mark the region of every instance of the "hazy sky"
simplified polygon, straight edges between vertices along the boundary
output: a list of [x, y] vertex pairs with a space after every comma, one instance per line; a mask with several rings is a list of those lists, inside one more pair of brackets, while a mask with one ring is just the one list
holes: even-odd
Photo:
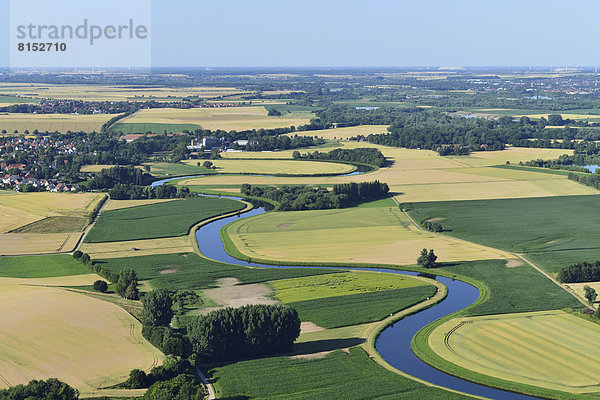
[[[556, 66], [600, 66], [600, 52], [596, 49], [600, 34], [600, 0], [384, 0], [299, 0], [295, 1], [271, 0], [154, 0], [152, 4], [152, 66], [497, 66], [533, 65]], [[0, 0], [0, 59], [0, 65], [8, 65], [8, 0]], [[52, 2], [48, 0], [50, 16]]]

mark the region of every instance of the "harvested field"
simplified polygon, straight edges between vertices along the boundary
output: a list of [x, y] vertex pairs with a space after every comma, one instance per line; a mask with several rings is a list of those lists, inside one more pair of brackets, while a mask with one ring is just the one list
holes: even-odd
[[280, 117], [268, 117], [266, 108], [262, 106], [255, 107], [204, 108], [186, 109], [172, 109], [167, 108], [157, 109], [144, 109], [120, 121], [113, 129], [118, 130], [123, 126], [125, 130], [127, 124], [135, 124], [139, 126], [144, 124], [195, 125], [204, 129], [243, 130], [266, 128], [264, 129], [303, 125], [309, 123], [312, 113], [302, 113], [290, 114]]
[[81, 232], [78, 233], [37, 234], [35, 233], [18, 233], [0, 234], [0, 255], [6, 256], [9, 255], [35, 254], [42, 254], [64, 252], [68, 252], [73, 251], [82, 234]]
[[[58, 288], [50, 287], [26, 286], [32, 284], [48, 283], [48, 280], [17, 280], [2, 278], [0, 282], [0, 300], [3, 304], [4, 316], [0, 325], [0, 386], [5, 387], [27, 382], [32, 379], [44, 379], [55, 377], [68, 383], [87, 394], [96, 389], [114, 385], [125, 380], [132, 368], [149, 369], [159, 364], [163, 356], [142, 337], [140, 323], [121, 308], [113, 304]], [[74, 278], [52, 278], [52, 285], [90, 282], [94, 275], [81, 275]]]
[[120, 209], [139, 206], [146, 205], [164, 203], [172, 201], [176, 201], [179, 199], [160, 199], [138, 200], [116, 200], [110, 199], [106, 204], [103, 209], [103, 211], [107, 211]]
[[144, 256], [161, 254], [184, 253], [194, 252], [194, 248], [189, 237], [185, 236], [175, 237], [153, 239], [139, 240], [112, 242], [90, 243], [83, 243], [80, 250], [89, 254], [94, 259], [116, 258]]
[[348, 139], [359, 135], [366, 136], [370, 134], [376, 134], [387, 133], [388, 125], [361, 125], [363, 126], [347, 127], [322, 130], [302, 131], [294, 132], [286, 135], [291, 136], [297, 135], [300, 136], [320, 137], [331, 140], [340, 139]]
[[10, 232], [11, 233], [67, 233], [83, 231], [88, 224], [88, 218], [80, 217], [56, 216], [54, 217], [48, 217], [30, 224], [22, 226]]
[[[220, 159], [218, 160], [212, 160], [217, 172], [223, 173], [262, 174], [279, 174], [300, 175], [323, 174], [343, 174], [353, 172], [356, 168], [348, 164], [312, 161], [280, 160], [236, 160]], [[198, 160], [188, 160], [184, 163], [191, 165], [195, 165]]]
[[[446, 262], [453, 261], [490, 259], [508, 259], [515, 258], [506, 253], [482, 246], [458, 240], [442, 235], [419, 230], [395, 207], [366, 207], [335, 210], [328, 210], [268, 213], [234, 222], [226, 227], [226, 231], [236, 247], [241, 253], [253, 259], [262, 259], [286, 261], [339, 262], [354, 262], [384, 264], [415, 264], [420, 248], [434, 248], [440, 260]], [[293, 224], [285, 229], [277, 228], [283, 224]]]
[[595, 366], [600, 353], [597, 344], [600, 339], [600, 325], [561, 311], [541, 312], [452, 319], [435, 329], [429, 338], [429, 345], [436, 353], [448, 361], [467, 369], [498, 378], [530, 385], [574, 393], [596, 392], [600, 374]]
[[0, 130], [5, 130], [9, 133], [14, 133], [15, 129], [20, 133], [25, 133], [25, 129], [31, 133], [36, 129], [41, 132], [56, 132], [67, 133], [67, 131], [80, 132], [78, 131], [91, 132], [100, 132], [102, 125], [116, 115], [103, 114], [85, 115], [59, 114], [18, 114], [0, 113]]

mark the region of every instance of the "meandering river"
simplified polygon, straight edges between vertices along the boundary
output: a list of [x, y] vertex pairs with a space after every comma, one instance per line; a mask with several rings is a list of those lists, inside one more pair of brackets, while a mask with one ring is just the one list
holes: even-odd
[[[446, 298], [439, 304], [398, 321], [384, 330], [376, 341], [376, 349], [387, 362], [396, 368], [410, 375], [435, 384], [444, 387], [470, 394], [498, 400], [514, 400], [535, 399], [535, 397], [509, 392], [473, 383], [445, 373], [432, 367], [417, 357], [411, 349], [411, 340], [418, 331], [434, 321], [445, 316], [465, 308], [473, 303], [479, 296], [478, 289], [464, 282], [442, 277], [435, 278], [448, 287], [448, 294]], [[263, 208], [259, 208], [248, 211], [241, 216], [234, 216], [220, 219], [202, 226], [196, 233], [196, 237], [201, 253], [210, 258], [229, 264], [265, 268], [318, 268], [307, 266], [277, 266], [264, 264], [244, 262], [232, 257], [225, 250], [220, 235], [220, 229], [229, 223], [241, 218], [246, 218], [266, 212]], [[376, 271], [416, 276], [416, 272], [386, 269], [364, 268], [345, 268], [343, 269]], [[174, 178], [156, 182], [152, 186], [160, 185], [168, 181], [181, 178]], [[227, 198], [240, 199], [231, 195]]]

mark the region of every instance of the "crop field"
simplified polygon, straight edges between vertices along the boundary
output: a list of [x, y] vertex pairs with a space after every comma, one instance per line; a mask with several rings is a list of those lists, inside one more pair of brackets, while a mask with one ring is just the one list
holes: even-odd
[[348, 272], [273, 281], [271, 285], [275, 291], [275, 298], [286, 303], [318, 299], [332, 297], [375, 292], [407, 288], [421, 286], [428, 286], [426, 282], [411, 277], [395, 274], [387, 274], [375, 272], [363, 272], [354, 271]]
[[[503, 313], [513, 313], [552, 310], [570, 307], [577, 307], [581, 305], [575, 298], [555, 284], [532, 267], [524, 263], [507, 262], [502, 260], [481, 260], [477, 261], [443, 264], [439, 269], [450, 273], [472, 278], [485, 283], [489, 290], [489, 296], [485, 301], [470, 308], [466, 311], [466, 315], [473, 316]], [[435, 270], [430, 271], [435, 274]]]
[[[177, 163], [154, 162], [146, 164], [152, 169], [150, 171], [152, 175], [162, 177], [207, 174], [215, 174], [214, 170], [205, 168], [197, 165], [198, 160], [189, 160], [189, 161]], [[202, 159], [200, 164], [205, 161]]]
[[89, 254], [92, 259], [116, 258], [175, 253], [189, 253], [194, 251], [190, 238], [186, 236], [174, 237], [154, 239], [96, 243], [84, 243], [79, 250]]
[[178, 109], [143, 109], [133, 115], [122, 120], [112, 128], [116, 131], [126, 130], [126, 124], [152, 124], [151, 130], [160, 129], [160, 124], [183, 124], [205, 129], [242, 130], [267, 128], [276, 128], [303, 125], [309, 123], [312, 113], [308, 112], [297, 113], [279, 117], [268, 117], [266, 108], [259, 106], [252, 106], [248, 107]]
[[434, 285], [423, 285], [398, 289], [367, 292], [347, 295], [336, 295], [332, 297], [318, 298], [300, 301], [284, 302], [284, 303], [297, 310], [302, 321], [310, 321], [321, 327], [332, 328], [373, 322], [382, 320], [391, 314], [410, 307], [423, 301], [433, 296], [437, 290]]
[[521, 383], [574, 393], [597, 392], [600, 373], [595, 366], [600, 353], [597, 344], [600, 339], [600, 325], [561, 311], [544, 312], [452, 319], [434, 330], [429, 339], [429, 346], [443, 358], [466, 369], [474, 370], [482, 374]]
[[6, 256], [26, 255], [35, 254], [42, 254], [73, 251], [82, 234], [81, 231], [77, 233], [38, 234], [32, 233], [14, 233], [0, 234], [0, 256]]
[[[441, 157], [434, 151], [403, 149], [352, 142], [333, 142], [330, 147], [322, 147], [319, 151], [327, 151], [338, 148], [376, 147], [389, 159], [390, 165], [367, 174], [339, 177], [301, 178], [251, 177], [230, 176], [224, 177], [206, 177], [181, 181], [180, 185], [239, 185], [246, 183], [261, 185], [294, 184], [318, 184], [328, 186], [343, 182], [354, 182], [377, 179], [388, 184], [397, 201], [402, 202], [446, 200], [459, 200], [542, 197], [595, 194], [596, 190], [568, 180], [567, 176], [559, 174], [549, 174], [544, 171], [524, 171], [517, 169], [489, 168], [493, 166], [506, 166], [506, 160], [513, 164], [539, 158], [549, 159], [557, 158], [562, 154], [571, 154], [573, 150], [513, 148], [497, 152], [476, 152], [469, 156]], [[291, 158], [292, 151], [275, 152], [227, 152], [222, 155], [226, 158]]]
[[245, 205], [235, 200], [212, 198], [189, 198], [171, 202], [146, 205], [102, 212], [96, 223], [85, 238], [85, 242], [90, 243], [123, 241], [160, 238], [186, 235], [191, 227], [201, 220], [242, 209]]
[[235, 94], [246, 94], [250, 93], [236, 88], [216, 87], [193, 87], [175, 88], [122, 85], [92, 85], [66, 84], [62, 85], [58, 84], [0, 83], [0, 93], [23, 96], [22, 100], [30, 100], [37, 101], [44, 98], [82, 100], [89, 101], [146, 101], [150, 100], [171, 101], [177, 101], [183, 97], [196, 96], [203, 98], [210, 98]]
[[[218, 398], [236, 398], [259, 399], [277, 398], [296, 399], [317, 398], [322, 399], [339, 397], [342, 392], [346, 397], [357, 400], [379, 398], [448, 400], [463, 399], [464, 396], [426, 386], [382, 368], [373, 362], [361, 348], [351, 348], [348, 352], [336, 351], [323, 358], [311, 359], [304, 359], [285, 357], [267, 358], [238, 362], [214, 368], [209, 371], [209, 377], [213, 382]], [[252, 375], [246, 372], [252, 370]]]
[[344, 262], [409, 265], [414, 264], [421, 248], [434, 248], [441, 261], [452, 261], [514, 258], [506, 253], [438, 234], [418, 230], [398, 208], [385, 206], [328, 210], [268, 213], [234, 222], [225, 228], [235, 247], [244, 255], [253, 259], [262, 259], [283, 261]]
[[[44, 379], [55, 377], [79, 389], [84, 393], [90, 393], [95, 389], [114, 385], [124, 381], [132, 368], [139, 368], [147, 370], [160, 363], [163, 356], [141, 336], [141, 324], [117, 305], [55, 287], [29, 286], [30, 281], [1, 278], [0, 283], [0, 300], [3, 306], [3, 317], [0, 326], [0, 386], [5, 387], [27, 382], [32, 379]], [[97, 276], [84, 275], [89, 285]], [[63, 283], [68, 284], [76, 282], [65, 276]], [[52, 278], [52, 285], [60, 284], [56, 278]], [[84, 283], [78, 278], [78, 283]]]
[[537, 262], [549, 272], [557, 272], [558, 268], [580, 261], [597, 261], [600, 237], [597, 229], [600, 219], [596, 211], [600, 205], [600, 195], [592, 196], [572, 196], [543, 198], [450, 202], [414, 203], [410, 212], [416, 220], [421, 221], [437, 218], [449, 235], [470, 241], [514, 252], [525, 253], [530, 260]]
[[[281, 160], [238, 160], [221, 159], [217, 160], [212, 160], [217, 172], [222, 173], [263, 174], [269, 174], [274, 175], [278, 174], [299, 175], [334, 174], [343, 174], [352, 172], [357, 169], [351, 165], [339, 163], [311, 161]], [[199, 161], [195, 160], [186, 160], [185, 163], [189, 165], [194, 165]]]
[[7, 257], [0, 257], [0, 276], [14, 278], [38, 278], [57, 277], [90, 274], [90, 269], [75, 261], [71, 255], [52, 255], [50, 256]]
[[189, 254], [168, 254], [122, 258], [100, 259], [99, 262], [105, 267], [114, 272], [118, 272], [126, 268], [131, 268], [135, 270], [140, 280], [149, 280], [153, 287], [170, 289], [177, 288], [181, 290], [190, 290], [211, 288], [218, 286], [218, 281], [223, 278], [236, 278], [243, 284], [262, 283], [275, 280], [340, 272], [339, 270], [329, 269], [263, 269], [249, 268], [221, 263], [203, 258], [193, 252]]
[[133, 200], [119, 200], [109, 199], [103, 209], [103, 212], [106, 211], [135, 207], [145, 205], [157, 204], [166, 203], [173, 201], [177, 201], [177, 199], [155, 199]]
[[83, 217], [55, 216], [53, 217], [47, 217], [41, 220], [20, 227], [10, 232], [12, 233], [69, 233], [82, 231], [88, 224], [88, 219]]
[[7, 133], [14, 133], [15, 130], [22, 134], [27, 130], [31, 133], [36, 129], [41, 132], [56, 132], [65, 133], [69, 131], [99, 132], [103, 124], [116, 115], [105, 114], [85, 115], [57, 114], [42, 114], [0, 113], [0, 131], [5, 129]]
[[321, 137], [328, 140], [343, 139], [347, 139], [361, 135], [366, 137], [370, 134], [376, 134], [387, 133], [388, 125], [362, 125], [364, 126], [346, 127], [322, 130], [302, 131], [297, 131], [286, 135], [291, 136], [297, 135], [300, 136]]

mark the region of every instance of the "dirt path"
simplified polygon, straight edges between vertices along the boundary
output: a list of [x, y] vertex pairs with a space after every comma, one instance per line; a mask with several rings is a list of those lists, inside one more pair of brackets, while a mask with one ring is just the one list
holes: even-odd
[[71, 253], [72, 253], [79, 249], [85, 238], [94, 225], [97, 221], [102, 211], [106, 205], [110, 200], [110, 197], [107, 196], [98, 210], [94, 219], [86, 228], [83, 233], [80, 237], [76, 245], [72, 251]]

